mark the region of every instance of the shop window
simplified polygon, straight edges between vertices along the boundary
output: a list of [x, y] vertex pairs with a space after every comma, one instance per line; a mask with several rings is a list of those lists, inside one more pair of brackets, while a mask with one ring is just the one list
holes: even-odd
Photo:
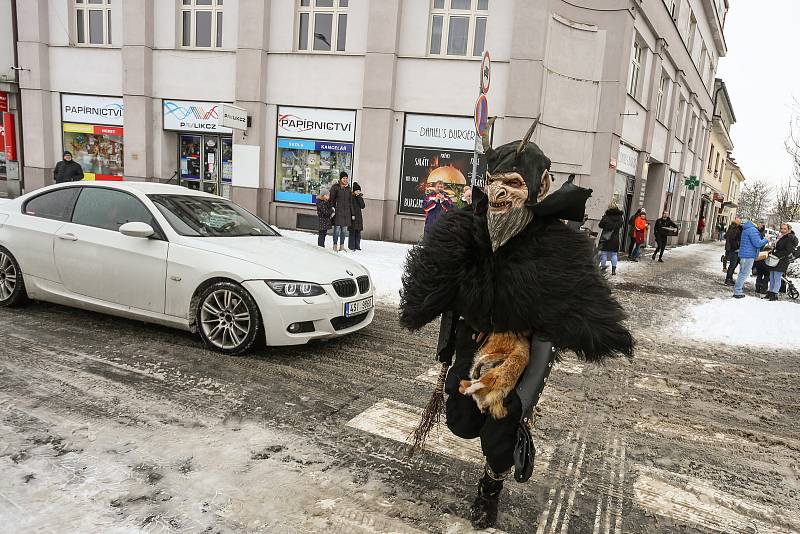
[[98, 180], [117, 181], [122, 180], [124, 156], [123, 152], [124, 144], [123, 138], [124, 132], [122, 127], [86, 124], [63, 123], [63, 137], [64, 149], [72, 152], [74, 161], [81, 165], [86, 180]]
[[299, 0], [298, 10], [297, 39], [297, 50], [302, 51], [327, 52], [344, 52], [346, 48], [347, 18], [348, 14], [349, 0]]
[[223, 44], [223, 0], [182, 0], [181, 13], [181, 46], [189, 48], [221, 48]]
[[83, 189], [75, 205], [72, 222], [76, 224], [114, 231], [118, 231], [121, 226], [130, 222], [140, 222], [148, 224], [155, 228], [155, 224], [151, 213], [138, 199], [127, 193], [109, 189], [92, 187]]
[[82, 46], [106, 46], [111, 44], [111, 0], [74, 0], [74, 31], [76, 44]]
[[480, 57], [484, 54], [489, 4], [489, 0], [433, 0], [430, 22], [429, 43], [429, 55]]

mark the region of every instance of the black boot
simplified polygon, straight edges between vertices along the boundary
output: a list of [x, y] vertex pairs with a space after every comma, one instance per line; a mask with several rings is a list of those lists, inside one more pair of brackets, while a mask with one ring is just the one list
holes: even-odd
[[769, 300], [772, 301], [777, 301], [779, 300], [777, 292], [772, 292], [770, 293], [769, 294]]
[[[768, 300], [772, 300], [772, 292], [766, 292], [763, 298], [761, 299]], [[757, 292], [758, 294], [758, 291]]]
[[497, 519], [498, 512], [499, 496], [503, 486], [503, 479], [498, 480], [489, 475], [489, 469], [485, 469], [484, 476], [479, 480], [478, 493], [470, 509], [470, 520], [474, 528], [479, 529], [485, 529], [495, 526]]
[[616, 271], [617, 267], [616, 266], [612, 266], [612, 273], [610, 274], [615, 275], [616, 275]]

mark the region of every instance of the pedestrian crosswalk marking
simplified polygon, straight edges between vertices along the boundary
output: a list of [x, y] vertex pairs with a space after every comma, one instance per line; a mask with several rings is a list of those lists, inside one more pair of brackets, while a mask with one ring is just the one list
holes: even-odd
[[[350, 420], [347, 426], [402, 443], [408, 443], [408, 438], [419, 423], [422, 409], [389, 399], [383, 399]], [[484, 461], [479, 439], [466, 440], [453, 435], [443, 422], [430, 433], [424, 450], [474, 464], [483, 465]], [[546, 473], [552, 453], [552, 448], [537, 443], [537, 452], [535, 460], [534, 476]]]
[[768, 505], [747, 500], [717, 489], [709, 482], [689, 476], [678, 474], [652, 467], [637, 465], [638, 475], [633, 485], [634, 498], [638, 505], [649, 512], [683, 522], [693, 523], [707, 529], [734, 534], [757, 532], [763, 534], [800, 531], [800, 514], [795, 510], [778, 510]]

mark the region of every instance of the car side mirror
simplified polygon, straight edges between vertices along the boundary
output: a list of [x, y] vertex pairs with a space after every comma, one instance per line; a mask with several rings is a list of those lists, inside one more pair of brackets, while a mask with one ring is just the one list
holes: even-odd
[[119, 228], [119, 232], [127, 236], [139, 238], [148, 238], [154, 235], [155, 233], [154, 229], [148, 224], [141, 222], [129, 222], [124, 224]]

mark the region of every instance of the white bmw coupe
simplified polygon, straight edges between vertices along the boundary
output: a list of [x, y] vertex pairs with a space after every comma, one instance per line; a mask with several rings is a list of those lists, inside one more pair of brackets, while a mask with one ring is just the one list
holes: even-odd
[[269, 345], [292, 345], [351, 333], [370, 324], [374, 317], [372, 284], [368, 271], [355, 261], [280, 235], [276, 230], [236, 204], [219, 197], [173, 185], [132, 182], [80, 182], [46, 187], [13, 200], [0, 200], [0, 307], [19, 305], [30, 298], [198, 332], [209, 348], [232, 355], [247, 351], [259, 337]]

